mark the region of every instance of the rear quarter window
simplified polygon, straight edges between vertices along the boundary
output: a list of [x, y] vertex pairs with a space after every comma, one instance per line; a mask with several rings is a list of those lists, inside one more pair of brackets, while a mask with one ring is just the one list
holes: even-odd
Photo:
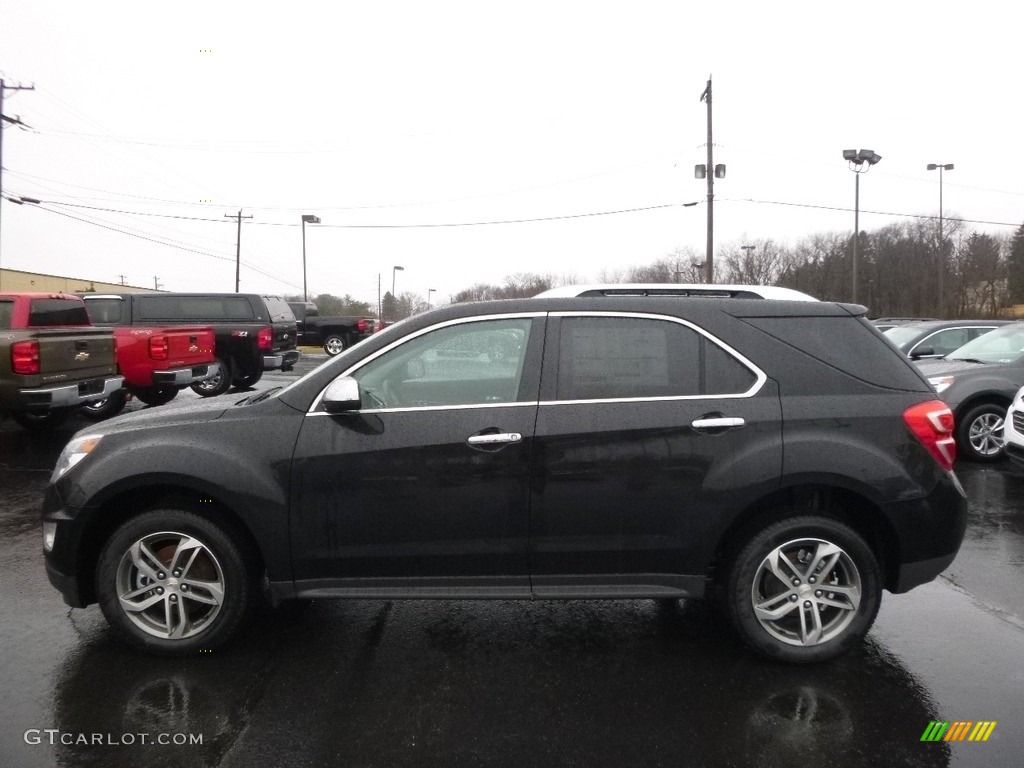
[[288, 303], [281, 297], [267, 296], [263, 297], [269, 312], [271, 322], [290, 322], [296, 320], [296, 315], [292, 310]]
[[222, 320], [249, 321], [254, 319], [255, 315], [248, 298], [240, 296], [147, 296], [138, 298], [140, 319], [157, 321], [206, 320]]
[[121, 298], [103, 299], [86, 299], [87, 308], [93, 322], [97, 324], [108, 325], [118, 324], [122, 322], [122, 313], [124, 302]]

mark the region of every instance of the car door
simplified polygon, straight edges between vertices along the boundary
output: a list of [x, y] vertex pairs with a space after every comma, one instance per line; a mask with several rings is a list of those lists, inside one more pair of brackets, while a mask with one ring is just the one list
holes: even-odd
[[750, 361], [696, 326], [679, 318], [621, 313], [562, 313], [549, 318], [542, 391], [535, 438], [534, 479], [531, 506], [531, 569], [534, 594], [546, 597], [700, 594], [715, 542], [735, 511], [775, 486], [782, 464], [780, 404], [776, 385]]
[[534, 314], [463, 319], [428, 328], [392, 344], [345, 373], [358, 380], [363, 404], [360, 411], [331, 416], [315, 404], [302, 427], [294, 453], [291, 528], [295, 577], [299, 589], [328, 589], [340, 594], [427, 595], [440, 588], [448, 595], [528, 595], [529, 469], [537, 407], [544, 315]]

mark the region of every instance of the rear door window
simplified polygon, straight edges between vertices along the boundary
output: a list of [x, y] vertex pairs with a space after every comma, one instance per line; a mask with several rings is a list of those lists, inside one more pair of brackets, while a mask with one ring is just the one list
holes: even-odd
[[556, 399], [561, 401], [742, 395], [748, 393], [757, 383], [757, 374], [718, 344], [689, 326], [668, 320], [622, 317], [563, 317], [560, 325]]

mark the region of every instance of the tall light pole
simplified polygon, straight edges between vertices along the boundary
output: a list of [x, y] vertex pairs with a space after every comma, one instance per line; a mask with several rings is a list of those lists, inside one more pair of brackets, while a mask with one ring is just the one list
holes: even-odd
[[392, 307], [391, 320], [394, 321], [397, 313], [397, 300], [395, 292], [396, 288], [396, 275], [397, 271], [404, 271], [404, 267], [395, 265], [393, 268], [392, 291], [391, 290], [392, 300]]
[[944, 317], [944, 278], [945, 256], [943, 225], [943, 171], [954, 169], [954, 164], [929, 164], [926, 166], [928, 171], [939, 170], [939, 194], [940, 201], [939, 214], [939, 246], [937, 276], [938, 296], [940, 317]]
[[428, 311], [431, 307], [431, 294], [437, 291], [435, 290], [437, 289], [429, 288], [427, 297]]
[[853, 242], [852, 275], [852, 304], [857, 302], [857, 269], [859, 230], [859, 182], [860, 174], [866, 172], [882, 158], [871, 150], [862, 149], [858, 150], [849, 149], [843, 151], [843, 158], [848, 161], [849, 168], [856, 173], [855, 192], [855, 228]]
[[315, 215], [302, 215], [301, 219], [302, 223], [302, 245], [303, 267], [303, 298], [304, 302], [308, 301], [307, 286], [306, 251], [306, 240], [305, 227], [307, 223], [319, 224], [321, 221], [319, 217]]

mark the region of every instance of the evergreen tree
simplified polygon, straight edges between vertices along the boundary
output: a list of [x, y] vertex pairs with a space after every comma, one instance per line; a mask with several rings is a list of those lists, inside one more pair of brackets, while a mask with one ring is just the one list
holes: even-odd
[[1011, 304], [1024, 304], [1024, 224], [1015, 233], [1011, 241], [1007, 263], [1009, 300]]

